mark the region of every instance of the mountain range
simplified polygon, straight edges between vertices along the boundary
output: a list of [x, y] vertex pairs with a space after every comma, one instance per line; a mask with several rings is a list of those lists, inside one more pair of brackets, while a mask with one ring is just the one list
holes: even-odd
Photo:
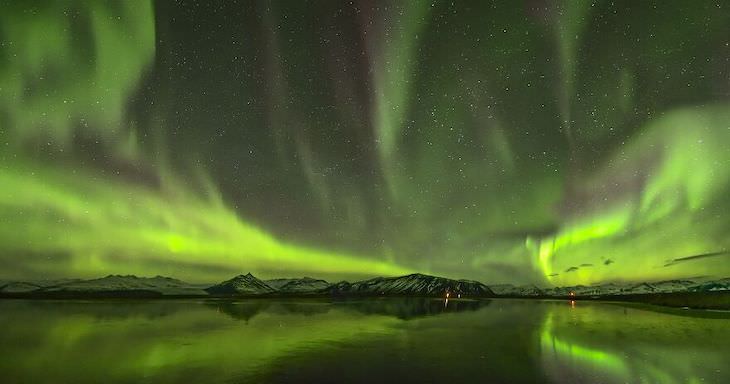
[[213, 285], [189, 283], [169, 277], [157, 276], [148, 278], [131, 275], [110, 275], [101, 278], [86, 280], [72, 279], [34, 281], [0, 281], [0, 296], [10, 297], [85, 296], [263, 296], [403, 296], [460, 297], [592, 297], [662, 293], [730, 291], [730, 278], [705, 281], [697, 281], [689, 279], [627, 284], [611, 283], [589, 286], [582, 285], [562, 287], [540, 288], [534, 285], [513, 286], [509, 284], [487, 285], [471, 280], [457, 280], [417, 273], [398, 277], [380, 277], [354, 282], [343, 281], [332, 284], [326, 281], [309, 277], [261, 280], [249, 273]]
[[278, 294], [330, 295], [341, 296], [443, 296], [448, 294], [454, 297], [462, 296], [483, 297], [494, 296], [493, 292], [485, 285], [476, 281], [462, 280], [457, 280], [421, 274], [414, 274], [398, 277], [385, 278], [381, 277], [351, 283], [344, 281], [333, 284], [327, 282], [306, 277], [298, 279], [276, 279], [261, 281], [249, 273], [245, 275], [240, 275], [205, 289], [208, 293], [218, 295], [255, 295]]
[[686, 279], [660, 281], [656, 282], [630, 283], [610, 283], [588, 286], [581, 285], [540, 289], [533, 285], [516, 287], [508, 284], [490, 287], [499, 295], [506, 296], [535, 296], [554, 297], [577, 296], [581, 297], [634, 295], [664, 293], [695, 292], [709, 292], [730, 290], [730, 278], [720, 279], [721, 280], [698, 281]]
[[301, 278], [284, 278], [265, 280], [264, 282], [278, 292], [300, 293], [307, 292], [318, 292], [325, 289], [331, 285], [331, 284], [324, 280], [309, 278], [311, 277], [305, 277]]
[[334, 295], [363, 295], [370, 296], [377, 295], [400, 296], [437, 296], [442, 297], [448, 294], [451, 297], [467, 296], [472, 297], [489, 297], [494, 296], [494, 292], [480, 282], [468, 280], [456, 280], [416, 273], [404, 276], [386, 278], [382, 277], [351, 283], [344, 281], [337, 283], [325, 288], [324, 292]]
[[160, 295], [206, 295], [204, 289], [207, 285], [196, 285], [172, 278], [160, 276], [150, 277], [139, 277], [132, 275], [109, 275], [101, 278], [87, 280], [75, 279], [51, 280], [28, 282], [9, 282], [4, 285], [0, 286], [0, 293], [28, 294], [54, 296], [75, 295], [81, 295], [90, 293], [99, 294], [109, 293], [120, 294], [127, 292], [146, 293]]

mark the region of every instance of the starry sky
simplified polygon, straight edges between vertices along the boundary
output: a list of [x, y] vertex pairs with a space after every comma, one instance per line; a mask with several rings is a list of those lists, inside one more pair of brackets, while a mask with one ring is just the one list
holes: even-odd
[[248, 270], [261, 277], [306, 275], [336, 280], [418, 272], [497, 283], [556, 285], [694, 277], [730, 277], [730, 5], [721, 1], [290, 1], [150, 2], [22, 2], [2, 0], [0, 19], [0, 259], [3, 278], [94, 277], [107, 274], [168, 275], [193, 281], [217, 281]]

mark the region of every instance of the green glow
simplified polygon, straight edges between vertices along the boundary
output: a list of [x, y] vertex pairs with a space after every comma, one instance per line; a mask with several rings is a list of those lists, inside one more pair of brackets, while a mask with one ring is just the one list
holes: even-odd
[[[205, 381], [214, 377], [225, 378], [233, 372], [251, 372], [276, 362], [301, 348], [305, 348], [323, 342], [350, 342], [365, 340], [373, 335], [397, 332], [398, 319], [386, 316], [363, 316], [357, 312], [325, 311], [316, 314], [316, 321], [312, 321], [312, 314], [263, 312], [244, 322], [228, 317], [209, 304], [194, 303], [174, 304], [167, 308], [148, 303], [135, 306], [121, 305], [125, 311], [116, 311], [112, 308], [92, 308], [76, 307], [78, 312], [71, 314], [64, 312], [52, 314], [44, 319], [33, 317], [33, 311], [20, 311], [13, 324], [15, 335], [32, 335], [43, 344], [18, 346], [18, 353], [4, 358], [1, 364], [4, 374], [23, 372], [40, 375], [35, 381], [41, 382], [48, 371], [38, 370], [32, 367], [44, 366], [54, 370], [62, 370], [67, 377], [113, 378], [122, 382], [140, 376], [155, 377], [165, 382], [178, 382], [184, 377], [190, 379], [183, 368], [191, 364], [214, 364], [216, 372], [206, 372]], [[253, 303], [224, 303], [220, 305], [246, 307]], [[91, 361], [91, 364], [71, 364], [72, 361]], [[324, 304], [302, 304], [316, 309]], [[97, 345], [92, 354], [86, 349], [91, 345]], [[67, 351], [61, 356], [57, 355], [59, 350]], [[283, 322], [288, 326], [279, 327]]]
[[[0, 18], [0, 260], [6, 264], [2, 278], [49, 276], [84, 277], [110, 273], [169, 274], [184, 278], [218, 280], [250, 269], [261, 276], [307, 274], [329, 278], [425, 272], [492, 283], [585, 284], [613, 280], [644, 280], [730, 274], [728, 257], [695, 258], [673, 264], [669, 260], [729, 250], [730, 160], [726, 85], [727, 6], [571, 1], [520, 6], [505, 2], [328, 3], [314, 9], [302, 3], [224, 5], [224, 12], [200, 13], [187, 4], [174, 6], [149, 2], [9, 2]], [[236, 12], [247, 19], [238, 25], [222, 19]]]
[[[158, 383], [189, 381], [224, 382], [268, 382], [266, 374], [300, 372], [315, 368], [326, 381], [341, 371], [352, 382], [366, 380], [376, 375], [401, 369], [414, 381], [448, 378], [461, 382], [477, 377], [498, 382], [539, 382], [664, 383], [727, 382], [727, 355], [730, 340], [725, 319], [693, 317], [690, 310], [681, 316], [610, 304], [580, 302], [573, 308], [563, 301], [495, 300], [467, 310], [463, 301], [450, 301], [451, 310], [441, 312], [442, 302], [430, 303], [420, 300], [371, 300], [341, 301], [257, 299], [253, 300], [61, 301], [38, 301], [2, 300], [0, 322], [0, 374], [5, 382], [75, 382], [83, 380], [117, 383], [147, 381]], [[459, 346], [458, 353], [444, 346]]]
[[586, 23], [589, 19], [588, 15], [591, 9], [591, 3], [578, 0], [565, 1], [567, 2], [556, 3], [554, 11], [558, 14], [558, 21], [555, 25], [555, 32], [558, 48], [558, 57], [560, 64], [560, 75], [562, 85], [558, 91], [561, 126], [570, 141], [574, 140], [572, 121], [573, 116], [571, 112], [572, 96], [575, 92], [575, 83], [578, 51], [581, 41], [579, 40]]
[[[164, 273], [194, 280], [215, 281], [243, 271], [267, 271], [272, 274], [306, 273], [331, 276], [396, 275], [412, 271], [380, 260], [288, 244], [242, 220], [221, 201], [213, 182], [201, 171], [207, 198], [197, 195], [173, 173], [161, 167], [155, 170], [164, 184], [161, 191], [85, 168], [69, 169], [62, 166], [26, 159], [10, 146], [2, 148], [3, 161], [0, 167], [0, 208], [4, 216], [0, 224], [0, 249], [6, 266], [4, 277], [67, 276], [90, 277], [108, 273], [129, 273], [146, 275]], [[112, 142], [119, 137], [123, 138], [115, 150], [135, 163], [145, 161], [137, 148], [135, 131], [121, 126], [127, 99], [154, 55], [154, 20], [151, 2], [125, 3], [118, 7], [107, 7], [100, 3], [85, 4], [80, 9], [57, 5], [42, 8], [42, 13], [23, 18], [11, 13], [2, 15], [4, 32], [13, 43], [6, 55], [8, 59], [0, 75], [3, 86], [0, 103], [5, 110], [12, 111], [10, 125], [0, 132], [11, 143], [20, 145], [28, 139], [49, 139], [58, 148], [65, 148], [79, 121], [89, 130]], [[77, 10], [82, 24], [90, 28], [94, 57], [88, 59], [89, 65], [81, 65], [74, 49], [77, 36], [71, 33], [72, 16], [59, 18], [58, 14], [74, 15]], [[50, 76], [49, 71], [65, 73], [63, 83], [48, 78], [31, 98], [22, 96], [26, 78]]]
[[[572, 308], [563, 302], [555, 303], [546, 314], [540, 332], [540, 341], [543, 365], [556, 382], [563, 382], [576, 373], [588, 371], [594, 375], [593, 380], [604, 382], [669, 383], [701, 382], [702, 378], [697, 368], [706, 365], [723, 365], [722, 357], [713, 353], [714, 345], [721, 345], [728, 336], [722, 330], [723, 320], [708, 323], [706, 319], [657, 313], [642, 309], [626, 308], [620, 306], [579, 302]], [[718, 344], [709, 345], [692, 343], [704, 332], [718, 338]]]
[[70, 3], [58, 2], [25, 9], [29, 5], [15, 4], [0, 15], [0, 23], [4, 40], [0, 81], [0, 110], [11, 111], [10, 119], [3, 121], [0, 127], [0, 135], [15, 146], [31, 140], [51, 140], [56, 146], [68, 146], [75, 130], [81, 126], [83, 131], [91, 131], [107, 139], [119, 138], [127, 128], [124, 124], [125, 108], [128, 99], [136, 89], [137, 83], [154, 56], [155, 36], [153, 6], [151, 1], [136, 1], [110, 5], [102, 2]]
[[375, 126], [377, 130], [378, 143], [378, 152], [380, 156], [384, 173], [388, 181], [391, 193], [397, 198], [398, 191], [394, 183], [394, 178], [399, 177], [397, 151], [406, 116], [409, 111], [410, 95], [416, 77], [417, 59], [416, 55], [420, 42], [421, 34], [429, 22], [429, 14], [433, 7], [430, 3], [423, 1], [411, 1], [400, 6], [398, 12], [400, 16], [389, 22], [379, 42], [372, 42], [373, 45], [383, 45], [374, 53], [375, 59], [374, 67], [378, 69], [374, 72], [375, 94]]
[[545, 324], [541, 333], [540, 342], [542, 348], [543, 354], [553, 354], [565, 356], [569, 358], [571, 363], [576, 363], [589, 366], [594, 369], [597, 368], [604, 370], [615, 376], [623, 377], [627, 376], [628, 370], [623, 360], [618, 357], [605, 352], [569, 343], [553, 336], [551, 332], [553, 318], [550, 312], [545, 320]]
[[[391, 275], [404, 274], [410, 270], [381, 261], [287, 244], [243, 221], [217, 200], [200, 200], [178, 183], [168, 185], [161, 191], [107, 179], [102, 175], [85, 172], [69, 173], [62, 169], [34, 164], [21, 165], [7, 162], [0, 170], [0, 184], [8, 187], [0, 190], [0, 208], [18, 213], [13, 220], [0, 223], [0, 238], [9, 271], [13, 271], [18, 255], [28, 250], [45, 258], [21, 260], [23, 268], [30, 268], [38, 275], [53, 275], [63, 272], [81, 276], [93, 276], [102, 273], [132, 273], [148, 275], [162, 268], [171, 274], [195, 280], [214, 279], [245, 270], [308, 273], [322, 273], [330, 275], [361, 275], [365, 270], [373, 274]], [[207, 268], [176, 268], [176, 264]]]
[[[590, 268], [579, 268], [576, 272], [564, 273], [549, 279], [557, 284], [590, 283], [605, 281], [617, 276], [629, 280], [670, 278], [676, 276], [677, 268], [663, 268], [665, 261], [689, 255], [708, 253], [727, 248], [730, 244], [718, 232], [725, 222], [724, 216], [706, 215], [703, 211], [717, 211], [722, 203], [730, 175], [730, 168], [719, 165], [728, 162], [726, 142], [730, 142], [730, 132], [725, 127], [730, 115], [727, 104], [675, 111], [647, 125], [641, 138], [621, 149], [605, 169], [584, 181], [586, 188], [598, 188], [615, 182], [616, 169], [640, 169], [639, 163], [646, 162], [647, 156], [659, 156], [658, 166], [643, 171], [647, 173], [646, 188], [639, 194], [626, 194], [619, 200], [610, 195], [612, 205], [601, 211], [565, 223], [555, 237], [543, 239], [540, 248], [539, 258], [545, 277], [585, 262], [595, 264]], [[705, 274], [709, 266], [719, 275], [730, 273], [730, 265], [723, 259], [680, 267], [685, 275]], [[617, 264], [610, 268], [603, 268], [601, 257], [610, 259]], [[636, 255], [657, 255], [637, 260]]]

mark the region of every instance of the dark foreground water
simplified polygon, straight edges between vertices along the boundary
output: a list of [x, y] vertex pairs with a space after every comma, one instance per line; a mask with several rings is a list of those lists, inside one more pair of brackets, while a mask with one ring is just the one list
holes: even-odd
[[312, 300], [184, 301], [0, 301], [0, 382], [5, 383], [204, 383], [266, 383], [270, 382], [365, 383], [390, 382], [427, 383], [488, 382], [496, 383], [730, 383], [730, 320], [691, 316], [691, 310], [680, 315], [609, 304], [579, 302], [574, 307], [567, 302], [519, 300], [451, 301], [424, 299], [373, 299], [337, 302]]

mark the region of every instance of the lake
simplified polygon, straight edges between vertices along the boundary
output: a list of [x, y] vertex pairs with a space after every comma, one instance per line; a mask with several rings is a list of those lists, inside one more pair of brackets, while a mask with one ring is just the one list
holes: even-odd
[[422, 383], [491, 382], [502, 383], [730, 383], [730, 321], [727, 316], [695, 311], [668, 310], [656, 311], [641, 307], [605, 303], [496, 299], [483, 301], [391, 298], [336, 301], [314, 299], [270, 300], [171, 300], [46, 301], [0, 300], [0, 383], [283, 383], [287, 382], [354, 383], [397, 382]]

